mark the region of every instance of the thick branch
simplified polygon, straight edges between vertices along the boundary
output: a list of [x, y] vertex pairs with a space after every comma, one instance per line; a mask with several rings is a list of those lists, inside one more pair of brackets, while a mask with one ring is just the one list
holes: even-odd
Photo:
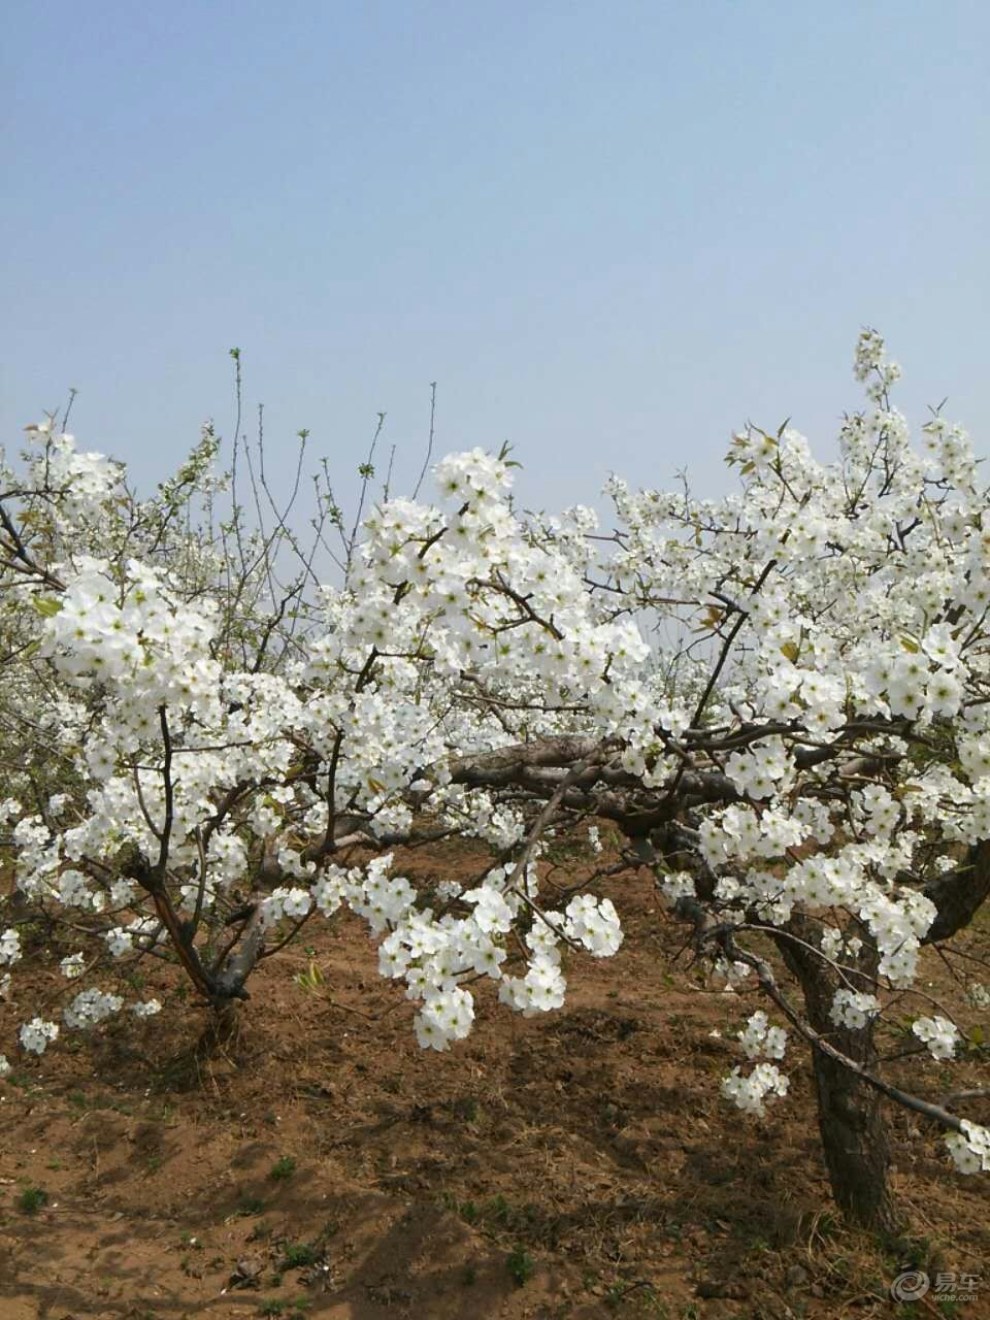
[[887, 1082], [837, 1049], [822, 1035], [809, 1025], [790, 1003], [777, 984], [774, 974], [768, 963], [756, 955], [732, 945], [731, 955], [734, 959], [746, 963], [754, 969], [762, 989], [787, 1018], [797, 1033], [816, 1050], [857, 1075], [864, 1082], [888, 1098], [956, 1132], [963, 1132], [961, 1119], [936, 1104], [926, 1101]]
[[937, 906], [938, 913], [930, 929], [923, 938], [922, 943], [929, 944], [948, 939], [970, 923], [978, 910], [990, 895], [990, 840], [984, 840], [970, 848], [963, 863], [958, 867], [928, 882], [921, 891]]

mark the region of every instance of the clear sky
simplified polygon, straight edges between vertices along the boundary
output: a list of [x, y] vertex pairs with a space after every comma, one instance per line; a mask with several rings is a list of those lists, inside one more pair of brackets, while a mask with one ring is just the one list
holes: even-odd
[[129, 460], [140, 485], [160, 479], [191, 445], [207, 416], [227, 435], [233, 418], [229, 347], [243, 349], [248, 409], [264, 401], [270, 453], [280, 462], [300, 426], [341, 471], [353, 471], [383, 409], [387, 441], [399, 444], [398, 484], [412, 485], [424, 452], [431, 381], [438, 381], [437, 448], [512, 445], [526, 468], [520, 491], [530, 506], [592, 501], [609, 469], [660, 486], [686, 465], [700, 494], [726, 487], [721, 457], [730, 432], [749, 418], [773, 428], [788, 415], [817, 444], [828, 444], [843, 410], [858, 403], [849, 363], [860, 326], [879, 327], [906, 370], [901, 403], [916, 415], [948, 394], [947, 413], [969, 425], [981, 450], [990, 429], [990, 140], [990, 8], [984, 0], [608, 0], [322, 0], [143, 0], [6, 0], [2, 46], [3, 325], [0, 418], [5, 442], [78, 387], [72, 427], [83, 444]]

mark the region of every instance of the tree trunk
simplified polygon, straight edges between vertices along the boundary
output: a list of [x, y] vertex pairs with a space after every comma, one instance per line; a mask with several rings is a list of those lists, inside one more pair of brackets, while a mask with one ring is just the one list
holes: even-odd
[[241, 1026], [240, 1001], [236, 999], [227, 999], [213, 1004], [210, 1008], [208, 1021], [197, 1043], [197, 1053], [205, 1058], [210, 1058], [235, 1048], [239, 1039]]
[[[815, 1050], [814, 1069], [818, 1103], [819, 1128], [833, 1195], [840, 1210], [850, 1221], [884, 1236], [896, 1235], [901, 1226], [890, 1186], [890, 1153], [888, 1128], [880, 1094], [842, 1065]], [[832, 1023], [831, 1043], [855, 1061], [870, 1065], [876, 1060], [871, 1028], [856, 1032], [836, 1031]], [[812, 1021], [819, 1031], [823, 1027]]]
[[[813, 1064], [817, 1095], [819, 1126], [826, 1165], [835, 1202], [847, 1220], [882, 1236], [896, 1236], [903, 1225], [890, 1188], [890, 1143], [882, 1096], [849, 1069], [814, 1049]], [[840, 984], [830, 966], [808, 948], [782, 935], [775, 940], [786, 962], [802, 987], [809, 1024], [849, 1059], [873, 1070], [877, 1057], [872, 1026], [857, 1030], [837, 1027], [830, 1015], [834, 992]], [[794, 918], [790, 930], [803, 941], [810, 943], [814, 931], [799, 918]]]

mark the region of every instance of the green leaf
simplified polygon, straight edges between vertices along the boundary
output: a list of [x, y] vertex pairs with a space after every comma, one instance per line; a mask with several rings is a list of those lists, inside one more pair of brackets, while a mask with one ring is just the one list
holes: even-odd
[[59, 613], [62, 607], [62, 601], [56, 598], [36, 596], [32, 598], [33, 607], [43, 618], [49, 618]]

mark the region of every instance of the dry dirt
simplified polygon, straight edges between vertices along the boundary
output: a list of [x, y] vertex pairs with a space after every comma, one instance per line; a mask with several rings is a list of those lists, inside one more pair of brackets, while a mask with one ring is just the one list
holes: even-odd
[[[494, 1320], [665, 1317], [672, 1319], [990, 1315], [990, 1238], [987, 1182], [954, 1173], [935, 1130], [901, 1111], [893, 1114], [897, 1192], [911, 1219], [915, 1255], [885, 1251], [840, 1224], [830, 1207], [804, 1059], [791, 1065], [792, 1094], [761, 1121], [744, 1117], [719, 1100], [718, 1080], [738, 1059], [730, 1037], [756, 1005], [752, 997], [703, 991], [681, 949], [684, 932], [661, 911], [645, 875], [614, 882], [628, 938], [616, 960], [574, 959], [566, 1009], [539, 1020], [523, 1020], [483, 996], [474, 1035], [449, 1055], [422, 1052], [411, 1034], [412, 1007], [379, 975], [365, 927], [353, 919], [307, 929], [296, 945], [258, 969], [236, 1038], [211, 1054], [191, 1048], [204, 1019], [167, 969], [150, 968], [143, 991], [168, 1001], [160, 1018], [120, 1023], [87, 1037], [66, 1036], [40, 1060], [17, 1058], [15, 1073], [0, 1084], [0, 1317], [4, 1320], [228, 1320], [271, 1315], [295, 1320]], [[913, 1306], [893, 1306], [887, 1290], [900, 1268], [910, 1264], [970, 1279], [966, 1297], [929, 1296]], [[448, 875], [477, 867], [462, 851], [442, 849], [414, 865]], [[36, 990], [53, 997], [66, 984], [41, 956], [30, 972]], [[976, 1087], [985, 1076], [985, 1056], [976, 1050], [950, 1084]], [[939, 1066], [912, 1064], [911, 1081], [939, 1094]], [[933, 959], [928, 972], [947, 999], [953, 992], [945, 969]], [[5, 1040], [20, 1014], [14, 1004], [0, 1004]], [[986, 1102], [976, 1102], [968, 1116], [987, 1122]]]

